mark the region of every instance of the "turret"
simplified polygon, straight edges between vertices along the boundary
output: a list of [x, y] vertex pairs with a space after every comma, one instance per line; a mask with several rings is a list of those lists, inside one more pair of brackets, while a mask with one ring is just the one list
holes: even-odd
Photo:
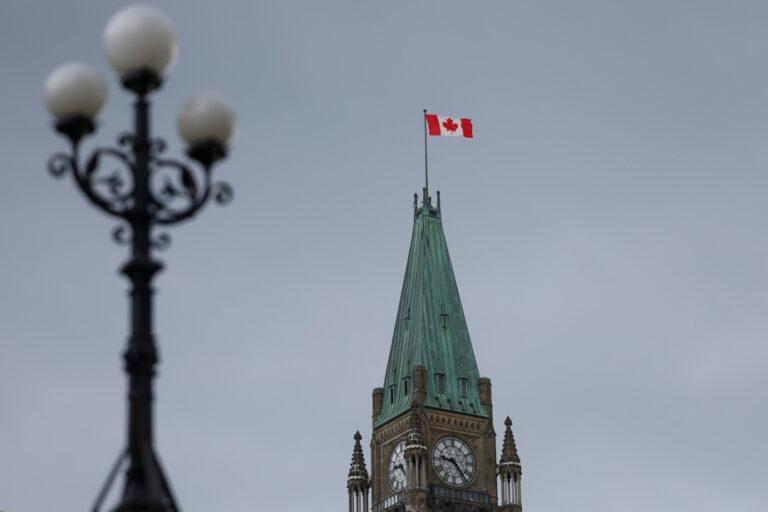
[[373, 404], [372, 409], [372, 424], [375, 426], [378, 417], [382, 409], [384, 394], [384, 388], [378, 387], [373, 390], [372, 397]]
[[492, 424], [493, 423], [492, 408], [492, 401], [491, 380], [486, 377], [480, 377], [477, 382], [477, 386], [481, 404], [482, 404], [488, 414]]
[[501, 481], [501, 506], [512, 510], [522, 510], [521, 501], [520, 482], [522, 473], [520, 459], [517, 451], [513, 433], [511, 428], [512, 422], [508, 416], [505, 421], [506, 428], [504, 438], [502, 452], [498, 467], [499, 477]]
[[427, 373], [425, 367], [421, 365], [413, 366], [412, 373], [413, 387], [412, 396], [412, 402], [413, 406], [420, 407], [424, 406], [427, 394]]
[[360, 441], [362, 438], [358, 430], [354, 436], [355, 442], [350, 469], [348, 474], [347, 483], [349, 498], [349, 512], [368, 512], [368, 491], [370, 487], [369, 476], [366, 467], [363, 452]]
[[404, 454], [406, 462], [406, 489], [410, 490], [415, 489], [427, 489], [427, 447], [423, 435], [419, 414], [416, 408], [413, 408], [409, 420], [409, 431], [404, 450]]

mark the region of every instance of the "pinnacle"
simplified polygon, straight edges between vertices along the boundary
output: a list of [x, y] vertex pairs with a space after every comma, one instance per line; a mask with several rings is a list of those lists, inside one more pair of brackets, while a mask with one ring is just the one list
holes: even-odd
[[420, 419], [418, 413], [415, 408], [414, 408], [409, 419], [409, 428], [421, 430], [421, 424]]
[[412, 450], [416, 450], [422, 452], [426, 451], [426, 448], [422, 431], [420, 418], [417, 410], [413, 408], [409, 420], [409, 429], [408, 440], [405, 448], [407, 453]]
[[358, 430], [354, 436], [355, 442], [349, 471], [347, 481], [348, 486], [362, 488], [368, 485], [369, 476], [366, 468], [363, 451], [360, 442], [362, 438]]
[[520, 459], [517, 451], [513, 433], [511, 428], [512, 422], [508, 416], [505, 421], [506, 428], [504, 438], [501, 458], [499, 463], [502, 464], [515, 463], [519, 465]]
[[419, 414], [414, 409], [409, 420], [410, 435], [423, 441], [423, 436]]

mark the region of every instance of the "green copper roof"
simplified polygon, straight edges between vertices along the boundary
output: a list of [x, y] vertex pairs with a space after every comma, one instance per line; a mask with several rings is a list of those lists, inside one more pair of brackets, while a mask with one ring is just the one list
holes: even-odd
[[[416, 209], [410, 249], [384, 383], [383, 407], [376, 421], [376, 426], [383, 424], [411, 408], [412, 368], [417, 365], [425, 366], [427, 374], [426, 406], [484, 417], [488, 416], [480, 401], [477, 386], [479, 375], [443, 231], [440, 210], [426, 206]], [[438, 389], [443, 380], [443, 390]], [[466, 386], [462, 386], [462, 380], [466, 380]]]

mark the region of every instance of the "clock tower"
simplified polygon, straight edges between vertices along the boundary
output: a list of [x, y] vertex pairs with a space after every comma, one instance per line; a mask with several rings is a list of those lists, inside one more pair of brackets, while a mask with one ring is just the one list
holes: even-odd
[[497, 457], [490, 379], [479, 374], [443, 231], [439, 191], [435, 208], [425, 189], [421, 206], [414, 195], [414, 223], [408, 259], [383, 386], [373, 389], [373, 434], [371, 442], [370, 478], [366, 470], [358, 433], [348, 480], [349, 512], [421, 512], [444, 511], [467, 512], [522, 512], [520, 489], [521, 466], [511, 428], [511, 420], [507, 418], [501, 458]]

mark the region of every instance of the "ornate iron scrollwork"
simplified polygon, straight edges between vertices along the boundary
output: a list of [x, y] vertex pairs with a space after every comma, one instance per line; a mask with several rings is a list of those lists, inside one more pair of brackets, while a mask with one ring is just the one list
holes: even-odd
[[[148, 200], [145, 213], [136, 211], [137, 175], [136, 162], [129, 152], [122, 149], [135, 148], [137, 140], [134, 134], [124, 133], [117, 137], [117, 148], [108, 147], [95, 149], [82, 166], [79, 159], [78, 144], [73, 145], [72, 154], [56, 153], [48, 160], [48, 171], [57, 178], [71, 173], [80, 189], [92, 203], [108, 214], [124, 219], [131, 225], [131, 219], [137, 215], [148, 215], [150, 224], [171, 225], [193, 217], [211, 198], [220, 205], [228, 204], [234, 196], [232, 187], [224, 182], [212, 182], [210, 168], [202, 166], [192, 166], [180, 161], [159, 157], [167, 148], [165, 141], [159, 138], [150, 139], [147, 154]], [[170, 246], [171, 238], [166, 232], [152, 237], [152, 247], [160, 250]], [[113, 230], [112, 237], [118, 243], [125, 244], [130, 242], [126, 226], [122, 225]]]

